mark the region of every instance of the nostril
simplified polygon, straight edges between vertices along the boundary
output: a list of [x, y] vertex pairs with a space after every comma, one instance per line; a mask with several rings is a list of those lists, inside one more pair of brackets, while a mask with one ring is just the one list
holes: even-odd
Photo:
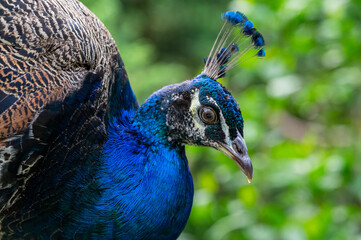
[[237, 142], [234, 142], [232, 145], [233, 149], [235, 149], [238, 153], [243, 154], [243, 152], [240, 144], [237, 144]]

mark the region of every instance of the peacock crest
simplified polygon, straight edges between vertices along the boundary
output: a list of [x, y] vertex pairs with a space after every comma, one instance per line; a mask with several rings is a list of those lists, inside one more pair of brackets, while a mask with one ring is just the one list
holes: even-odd
[[253, 57], [264, 57], [266, 53], [264, 48], [265, 42], [262, 34], [258, 32], [254, 26], [253, 22], [249, 20], [244, 14], [240, 12], [229, 11], [222, 14], [221, 16], [224, 22], [210, 52], [208, 57], [204, 59], [205, 66], [202, 74], [214, 80], [224, 77], [227, 71], [239, 64]]

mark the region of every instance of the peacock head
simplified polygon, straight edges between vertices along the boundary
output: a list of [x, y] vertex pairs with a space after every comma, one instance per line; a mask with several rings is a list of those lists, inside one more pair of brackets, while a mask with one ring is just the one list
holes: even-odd
[[192, 80], [184, 82], [176, 87], [181, 91], [176, 91], [171, 98], [167, 107], [166, 122], [168, 127], [167, 140], [171, 142], [185, 144], [200, 146], [209, 146], [221, 151], [234, 160], [250, 180], [252, 179], [253, 168], [248, 153], [246, 144], [243, 137], [243, 120], [240, 108], [228, 90], [218, 82], [202, 74]]
[[[192, 80], [164, 87], [149, 97], [139, 110], [135, 119], [146, 118], [147, 125], [143, 126], [151, 136], [173, 146], [177, 146], [186, 144], [200, 146], [209, 146], [221, 151], [234, 160], [251, 182], [253, 170], [243, 133], [244, 124], [242, 115], [238, 104], [227, 89], [216, 80], [219, 78], [224, 77], [227, 71], [241, 62], [253, 57], [265, 57], [264, 40], [261, 34], [253, 27], [253, 23], [246, 18], [244, 14], [237, 12], [227, 12], [221, 15], [225, 22], [213, 46], [210, 54], [205, 60], [205, 67], [202, 73]], [[229, 37], [233, 40], [228, 41]]]

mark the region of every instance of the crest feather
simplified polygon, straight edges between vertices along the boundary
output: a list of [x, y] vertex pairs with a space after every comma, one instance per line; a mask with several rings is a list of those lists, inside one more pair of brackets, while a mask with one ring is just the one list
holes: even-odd
[[265, 42], [262, 34], [258, 32], [254, 26], [253, 22], [249, 20], [242, 12], [227, 11], [221, 15], [224, 23], [215, 41], [208, 57], [204, 59], [205, 65], [202, 74], [214, 80], [224, 77], [227, 71], [239, 64], [253, 57], [264, 57], [266, 52], [264, 48]]

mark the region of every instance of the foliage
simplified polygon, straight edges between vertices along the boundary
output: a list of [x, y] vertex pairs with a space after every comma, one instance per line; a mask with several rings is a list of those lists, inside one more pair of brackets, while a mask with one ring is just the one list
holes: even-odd
[[258, 0], [209, 1], [129, 0], [83, 0], [85, 4], [104, 22], [116, 40], [127, 69], [131, 83], [140, 102], [162, 86], [192, 78], [201, 71], [203, 63], [221, 26], [220, 13], [232, 9], [246, 13], [266, 39], [267, 57], [261, 60], [254, 59], [242, 64], [241, 68], [234, 70], [222, 81], [231, 91], [240, 104], [245, 120], [245, 137], [254, 167], [254, 181], [248, 185], [246, 178], [232, 161], [215, 150], [189, 146], [187, 152], [196, 189], [193, 209], [185, 231], [181, 236], [181, 240], [206, 239], [212, 240], [255, 239], [283, 239], [287, 240], [320, 239], [334, 240], [349, 239], [361, 239], [361, 173], [361, 94], [361, 47], [360, 43], [361, 35], [361, 2], [354, 0]]

